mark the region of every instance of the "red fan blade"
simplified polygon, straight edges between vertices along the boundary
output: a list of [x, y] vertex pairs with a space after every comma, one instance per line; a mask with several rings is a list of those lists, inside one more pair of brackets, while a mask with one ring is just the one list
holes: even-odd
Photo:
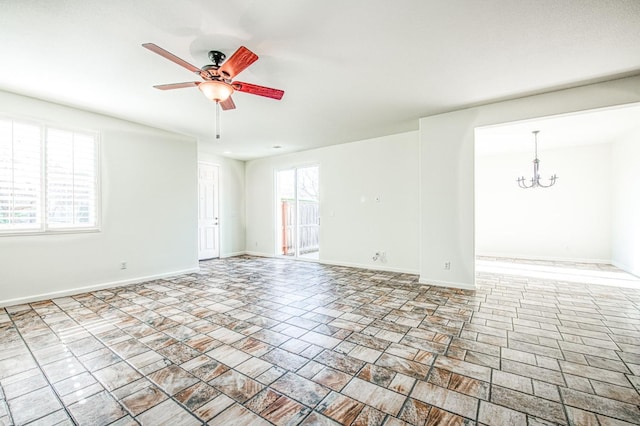
[[242, 45], [227, 61], [223, 63], [219, 70], [223, 77], [229, 79], [233, 78], [258, 59], [257, 55]]
[[280, 100], [284, 96], [284, 91], [282, 90], [266, 87], [248, 83], [240, 82], [233, 82], [234, 89], [238, 91], [252, 94]]
[[222, 109], [222, 110], [226, 110], [235, 109], [236, 108], [235, 104], [233, 100], [230, 95], [226, 100], [219, 103]]
[[183, 88], [191, 87], [195, 87], [199, 85], [201, 83], [197, 82], [186, 82], [182, 83], [177, 83], [169, 84], [157, 85], [153, 86], [154, 88], [162, 90], [169, 90]]
[[154, 53], [155, 53], [183, 67], [192, 72], [196, 73], [200, 73], [200, 68], [196, 67], [193, 65], [178, 57], [158, 46], [152, 43], [146, 43], [141, 45]]

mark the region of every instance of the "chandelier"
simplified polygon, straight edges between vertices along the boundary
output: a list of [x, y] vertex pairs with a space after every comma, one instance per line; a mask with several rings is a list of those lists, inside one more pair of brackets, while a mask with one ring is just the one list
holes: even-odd
[[539, 165], [540, 161], [537, 154], [537, 135], [539, 132], [538, 130], [531, 132], [534, 134], [535, 144], [535, 158], [533, 161], [534, 167], [533, 172], [533, 176], [530, 180], [530, 182], [528, 185], [524, 177], [519, 177], [517, 180], [519, 186], [525, 189], [539, 187], [546, 188], [550, 187], [555, 184], [558, 177], [554, 174], [549, 180], [549, 184], [545, 185], [540, 182]]

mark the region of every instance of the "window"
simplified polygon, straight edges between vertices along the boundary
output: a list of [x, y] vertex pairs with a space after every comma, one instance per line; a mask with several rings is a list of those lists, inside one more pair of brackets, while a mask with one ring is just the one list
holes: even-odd
[[0, 233], [71, 231], [97, 229], [99, 225], [98, 196], [98, 134], [89, 132], [68, 130], [0, 117]]

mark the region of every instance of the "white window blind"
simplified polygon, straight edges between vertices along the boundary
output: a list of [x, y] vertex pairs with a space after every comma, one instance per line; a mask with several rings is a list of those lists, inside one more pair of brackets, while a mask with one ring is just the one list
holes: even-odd
[[41, 232], [98, 228], [98, 199], [97, 134], [64, 130], [32, 123], [27, 123], [0, 117], [0, 233], [31, 232]]
[[0, 230], [12, 230], [37, 229], [42, 226], [42, 204], [41, 139], [40, 128], [36, 125], [21, 123], [16, 123], [10, 120], [1, 120], [0, 125]]
[[80, 227], [94, 227], [96, 223], [96, 201], [95, 186], [96, 178], [95, 161], [95, 140], [92, 136], [67, 131], [48, 128], [46, 139], [47, 225], [51, 228]]

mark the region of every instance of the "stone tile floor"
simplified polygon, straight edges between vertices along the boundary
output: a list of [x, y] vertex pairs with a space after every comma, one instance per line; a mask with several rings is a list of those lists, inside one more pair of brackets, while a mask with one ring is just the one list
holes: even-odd
[[201, 273], [0, 309], [0, 424], [53, 424], [122, 425], [145, 424], [298, 425], [433, 425], [437, 424], [542, 425], [554, 424], [603, 425], [640, 424], [640, 290], [562, 282], [479, 271], [477, 291], [464, 291], [417, 284], [417, 276], [278, 259], [240, 257], [202, 262]]

